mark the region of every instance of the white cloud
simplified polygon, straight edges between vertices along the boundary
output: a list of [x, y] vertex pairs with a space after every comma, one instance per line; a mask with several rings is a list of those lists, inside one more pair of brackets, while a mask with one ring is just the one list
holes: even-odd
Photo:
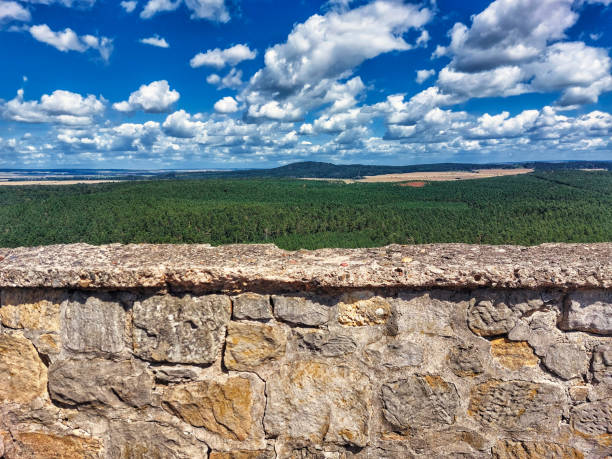
[[217, 89], [225, 89], [223, 88], [237, 89], [243, 85], [242, 76], [243, 75], [242, 71], [233, 68], [223, 77], [221, 77], [217, 74], [210, 74], [206, 79], [207, 83], [217, 86]]
[[121, 1], [120, 4], [123, 9], [128, 13], [131, 13], [136, 9], [138, 1], [130, 0], [128, 1]]
[[415, 81], [420, 84], [421, 84], [425, 81], [437, 73], [432, 69], [427, 70], [425, 69], [423, 70], [419, 70], [417, 71], [417, 75]]
[[238, 102], [232, 97], [228, 96], [221, 99], [214, 104], [214, 108], [217, 112], [226, 114], [231, 113], [238, 111]]
[[206, 19], [224, 23], [229, 21], [230, 17], [224, 2], [224, 0], [159, 0], [149, 0], [142, 11], [140, 17], [146, 19], [150, 18], [160, 12], [175, 11], [183, 2], [189, 11], [190, 10], [192, 19]]
[[0, 1], [0, 24], [4, 22], [13, 21], [29, 21], [31, 18], [30, 12], [21, 5], [13, 1]]
[[180, 95], [178, 91], [170, 89], [168, 82], [164, 79], [159, 81], [155, 81], [147, 85], [143, 85], [136, 91], [130, 94], [128, 101], [124, 101], [113, 104], [114, 109], [121, 112], [131, 112], [139, 110], [149, 113], [163, 113], [169, 111], [174, 103], [178, 101]]
[[427, 30], [423, 30], [418, 38], [417, 37], [416, 44], [418, 46], [426, 46], [430, 39], [430, 35], [428, 31]]
[[91, 94], [84, 97], [79, 94], [63, 90], [56, 90], [50, 95], [43, 95], [39, 101], [24, 101], [24, 91], [20, 88], [16, 97], [0, 106], [3, 118], [14, 121], [30, 123], [52, 123], [72, 125], [87, 125], [92, 123], [94, 117], [99, 115], [105, 110], [106, 102], [103, 97], [97, 98]]
[[21, 0], [21, 2], [26, 3], [41, 4], [48, 5], [58, 3], [66, 7], [74, 7], [72, 6], [83, 8], [90, 8], [95, 4], [96, 0]]
[[153, 46], [164, 48], [169, 48], [169, 44], [168, 43], [164, 38], [158, 36], [158, 35], [154, 35], [156, 36], [145, 38], [143, 38], [139, 40], [140, 43], [147, 44]]
[[113, 49], [113, 40], [106, 37], [98, 37], [91, 35], [78, 36], [72, 29], [67, 28], [62, 31], [52, 31], [47, 24], [30, 26], [29, 31], [33, 38], [39, 41], [50, 45], [63, 52], [74, 51], [83, 53], [89, 49], [94, 49], [98, 51], [103, 59], [108, 61]]
[[206, 53], [199, 53], [190, 60], [190, 64], [192, 68], [204, 66], [214, 67], [220, 69], [227, 65], [231, 66], [235, 66], [241, 62], [247, 60], [251, 60], [255, 58], [257, 53], [246, 45], [242, 44], [238, 44], [223, 50], [218, 48], [204, 52]]

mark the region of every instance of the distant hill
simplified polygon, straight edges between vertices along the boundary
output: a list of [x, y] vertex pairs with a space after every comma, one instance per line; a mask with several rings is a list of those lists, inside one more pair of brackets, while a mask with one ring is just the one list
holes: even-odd
[[331, 163], [308, 161], [293, 163], [275, 168], [265, 169], [253, 169], [229, 171], [186, 172], [177, 171], [161, 174], [157, 177], [168, 179], [225, 178], [321, 178], [358, 179], [366, 176], [418, 172], [463, 171], [469, 171], [479, 169], [497, 169], [530, 168], [540, 171], [551, 170], [586, 169], [601, 169], [612, 170], [612, 161], [576, 161], [554, 162], [528, 162], [477, 164], [473, 163], [442, 163], [404, 166], [385, 166], [354, 164], [350, 165], [338, 165]]

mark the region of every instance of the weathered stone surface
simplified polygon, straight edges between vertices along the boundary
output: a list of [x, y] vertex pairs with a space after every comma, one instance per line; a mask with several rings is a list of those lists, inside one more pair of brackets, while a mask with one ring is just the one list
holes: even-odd
[[302, 348], [311, 350], [325, 357], [336, 357], [353, 353], [357, 350], [357, 345], [353, 339], [348, 335], [333, 333], [326, 330], [324, 331], [317, 331], [299, 332], [301, 340], [300, 344]]
[[0, 292], [0, 323], [8, 328], [21, 329], [41, 330], [55, 332], [59, 331], [60, 317], [60, 304], [67, 299], [67, 295], [64, 291], [55, 290], [33, 289], [8, 289]]
[[599, 346], [594, 350], [592, 363], [593, 377], [594, 382], [609, 385], [612, 389], [612, 344], [608, 345], [603, 345]]
[[539, 361], [538, 357], [534, 355], [534, 352], [527, 342], [521, 341], [511, 341], [505, 338], [491, 340], [491, 354], [501, 365], [510, 370], [518, 370], [524, 367], [532, 367], [538, 365]]
[[330, 306], [318, 302], [304, 297], [294, 296], [279, 296], [275, 295], [271, 297], [274, 307], [274, 315], [280, 320], [298, 325], [313, 326], [319, 326], [327, 323], [330, 319], [331, 310]]
[[381, 395], [383, 406], [383, 413], [386, 420], [398, 429], [432, 427], [454, 424], [457, 409], [459, 405], [459, 398], [455, 386], [436, 375], [412, 375], [408, 378], [395, 381], [383, 385]]
[[72, 360], [54, 362], [49, 369], [49, 391], [53, 399], [67, 405], [94, 404], [106, 405], [117, 407], [124, 403], [135, 407], [139, 407], [150, 403], [153, 386], [153, 377], [147, 370], [146, 365], [138, 361], [133, 360], [116, 362], [110, 360], [102, 359]]
[[251, 413], [253, 405], [253, 393], [249, 379], [241, 377], [233, 377], [222, 383], [211, 381], [200, 381], [171, 387], [166, 390], [163, 397], [162, 405], [164, 409], [180, 418], [185, 422], [196, 427], [203, 427], [212, 432], [233, 440], [246, 440], [252, 432], [254, 420]]
[[273, 450], [254, 451], [242, 450], [239, 451], [225, 452], [212, 451], [209, 456], [209, 459], [272, 459], [277, 458]]
[[555, 430], [560, 422], [564, 401], [562, 388], [551, 384], [516, 380], [511, 381], [489, 380], [472, 388], [468, 410], [468, 414], [484, 424], [510, 431], [524, 431], [529, 430], [550, 431]]
[[365, 446], [367, 439], [370, 399], [369, 379], [361, 373], [342, 365], [331, 365], [315, 361], [300, 361], [281, 366], [277, 377], [270, 378], [266, 383], [267, 404], [264, 419], [264, 426], [268, 435], [286, 437], [309, 444], [319, 444], [327, 442], [360, 446]]
[[125, 327], [126, 321], [124, 308], [109, 296], [102, 294], [85, 294], [77, 291], [70, 299], [63, 313], [61, 328], [61, 334], [63, 346], [75, 352], [81, 352], [103, 354], [119, 354], [125, 349]]
[[261, 295], [253, 293], [245, 293], [232, 298], [233, 302], [233, 318], [239, 320], [247, 319], [250, 320], [268, 320], [273, 319], [271, 308], [270, 299], [268, 295]]
[[562, 324], [564, 330], [579, 330], [599, 334], [612, 335], [612, 292], [608, 291], [594, 290], [572, 292], [568, 297], [566, 303], [566, 315]]
[[379, 341], [368, 345], [364, 351], [364, 354], [369, 365], [374, 366], [380, 366], [391, 369], [397, 369], [421, 364], [423, 360], [423, 348], [417, 344], [406, 341], [400, 337], [395, 337], [387, 340]]
[[185, 382], [187, 381], [197, 379], [198, 373], [191, 367], [171, 366], [169, 367], [159, 367], [153, 368], [153, 370], [156, 382], [164, 384]]
[[0, 402], [28, 403], [41, 396], [46, 392], [47, 378], [47, 369], [39, 357], [31, 342], [23, 338], [0, 334]]
[[16, 432], [11, 435], [11, 440], [5, 447], [5, 455], [6, 459], [89, 459], [100, 458], [102, 453], [102, 444], [99, 440], [92, 438], [88, 438], [72, 435], [61, 436], [42, 432]]
[[111, 423], [109, 434], [110, 440], [107, 457], [114, 459], [208, 459], [208, 448], [205, 443], [199, 441], [191, 435], [186, 434], [175, 428], [163, 426], [153, 422], [133, 422], [115, 421]]
[[251, 323], [243, 323], [231, 322], [228, 327], [228, 331], [226, 339], [226, 345], [224, 357], [224, 364], [228, 369], [242, 371], [247, 371], [255, 369], [261, 365], [277, 360], [285, 354], [287, 341], [287, 336], [283, 327]]
[[387, 324], [387, 329], [391, 335], [406, 333], [414, 333], [450, 337], [455, 335], [453, 328], [453, 317], [457, 309], [462, 307], [465, 296], [454, 292], [437, 290], [418, 292], [400, 292], [397, 299], [388, 299], [393, 306], [393, 313]]
[[571, 411], [570, 419], [573, 429], [586, 436], [594, 438], [603, 443], [612, 446], [612, 400], [580, 404]]
[[449, 367], [457, 376], [464, 377], [473, 377], [483, 372], [484, 368], [479, 351], [474, 346], [466, 344], [460, 344], [450, 350], [447, 357]]
[[390, 317], [392, 312], [390, 304], [384, 299], [369, 292], [352, 292], [343, 295], [338, 306], [337, 319], [340, 324], [347, 326], [360, 326], [377, 325], [386, 323]]
[[555, 374], [563, 379], [568, 380], [574, 378], [579, 377], [587, 372], [589, 361], [586, 351], [577, 345], [569, 343], [556, 343], [548, 348], [543, 361], [545, 367]]
[[229, 297], [221, 295], [194, 296], [187, 294], [181, 297], [170, 295], [152, 296], [142, 301], [135, 302], [133, 312], [133, 339], [134, 353], [143, 359], [159, 362], [209, 364], [215, 361], [220, 350], [230, 316], [231, 304]]
[[492, 452], [494, 459], [584, 459], [584, 454], [578, 450], [570, 446], [560, 444], [551, 442], [521, 442], [509, 440], [501, 440], [494, 445]]

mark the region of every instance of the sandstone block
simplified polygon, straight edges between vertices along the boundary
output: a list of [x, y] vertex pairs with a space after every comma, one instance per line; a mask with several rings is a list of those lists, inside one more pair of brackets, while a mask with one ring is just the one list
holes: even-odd
[[94, 404], [108, 405], [114, 407], [119, 407], [124, 403], [136, 407], [144, 406], [150, 402], [153, 385], [153, 377], [147, 370], [146, 365], [135, 360], [115, 362], [110, 360], [100, 359], [86, 360], [66, 360], [53, 363], [49, 370], [49, 389], [52, 399], [67, 405]]
[[357, 345], [353, 339], [347, 335], [338, 334], [327, 331], [301, 332], [301, 347], [311, 350], [325, 357], [336, 357], [353, 353], [357, 350]]
[[269, 436], [280, 436], [309, 444], [317, 445], [326, 442], [359, 446], [366, 446], [368, 434], [370, 395], [368, 378], [360, 372], [343, 365], [330, 365], [315, 361], [301, 361], [281, 366], [278, 376], [267, 380], [266, 384], [267, 404], [264, 419], [264, 428]]
[[315, 326], [319, 326], [327, 323], [330, 319], [331, 308], [326, 305], [304, 297], [290, 296], [275, 296], [271, 297], [274, 307], [274, 315], [279, 319], [296, 325]]
[[459, 405], [459, 397], [455, 386], [436, 375], [412, 375], [408, 378], [395, 381], [383, 385], [381, 395], [383, 406], [383, 412], [385, 419], [395, 427], [403, 430], [410, 428], [437, 427], [454, 424], [457, 409]]
[[518, 370], [524, 367], [532, 367], [538, 365], [539, 361], [538, 357], [534, 354], [533, 350], [526, 341], [511, 341], [505, 338], [491, 340], [491, 355], [504, 367], [511, 370]]
[[510, 431], [525, 431], [529, 430], [552, 431], [556, 429], [560, 421], [564, 403], [563, 389], [555, 385], [516, 380], [507, 381], [495, 380], [489, 380], [472, 388], [468, 410], [468, 414], [483, 424]]
[[386, 323], [390, 317], [392, 312], [390, 304], [384, 299], [369, 292], [356, 292], [343, 295], [338, 306], [338, 322], [343, 325], [348, 326], [360, 326], [377, 325]]
[[26, 289], [8, 289], [0, 292], [0, 323], [7, 327], [17, 329], [23, 329], [40, 330], [52, 332], [57, 332], [60, 328], [60, 304], [67, 299], [67, 293], [58, 290]]
[[273, 319], [269, 296], [252, 293], [244, 293], [233, 298], [233, 318], [239, 320], [268, 320]]
[[612, 293], [609, 291], [597, 290], [575, 291], [568, 296], [566, 306], [566, 315], [562, 325], [565, 330], [577, 330], [606, 335], [612, 335]]
[[208, 458], [208, 448], [205, 443], [197, 440], [194, 436], [183, 433], [178, 429], [164, 426], [154, 422], [136, 422], [112, 421], [110, 427], [110, 442], [107, 457], [114, 459], [204, 459]]
[[586, 436], [596, 439], [601, 442], [612, 446], [612, 402], [608, 400], [581, 404], [575, 407], [571, 412], [570, 417], [571, 425], [573, 429]]
[[122, 306], [106, 295], [88, 295], [78, 292], [72, 296], [66, 306], [62, 320], [61, 338], [64, 347], [75, 352], [86, 352], [106, 354], [119, 354], [125, 349], [125, 327], [126, 321], [125, 312]]
[[222, 452], [212, 451], [209, 456], [209, 459], [273, 459], [277, 457], [273, 450], [255, 451], [240, 450], [238, 451], [226, 452]]
[[28, 339], [0, 334], [0, 403], [4, 402], [24, 404], [29, 403], [46, 392], [47, 380], [47, 369], [39, 357], [32, 343]]
[[609, 385], [612, 389], [612, 344], [608, 345], [601, 345], [596, 348], [593, 354], [592, 368], [593, 372], [593, 378], [594, 382]]
[[186, 422], [196, 427], [203, 427], [212, 432], [226, 438], [243, 441], [250, 437], [253, 427], [254, 420], [251, 413], [253, 406], [253, 394], [250, 381], [246, 378], [240, 377], [233, 377], [222, 383], [211, 381], [201, 381], [169, 387], [165, 392], [162, 403], [163, 408]]
[[231, 311], [231, 302], [228, 296], [216, 295], [194, 296], [187, 294], [181, 297], [170, 295], [152, 296], [144, 300], [135, 302], [133, 312], [133, 339], [134, 353], [143, 359], [159, 362], [210, 364], [215, 361], [220, 351]]
[[287, 339], [286, 333], [282, 327], [251, 323], [246, 323], [230, 322], [226, 339], [226, 347], [224, 357], [224, 363], [228, 369], [242, 371], [249, 371], [269, 362], [277, 360], [285, 354]]
[[578, 450], [570, 446], [549, 442], [524, 442], [508, 440], [500, 440], [493, 446], [492, 453], [494, 459], [584, 459], [584, 454]]
[[567, 343], [556, 343], [548, 348], [543, 361], [545, 367], [561, 378], [567, 380], [574, 378], [579, 377], [587, 372], [589, 362], [587, 352], [575, 344]]
[[379, 341], [368, 345], [364, 351], [364, 354], [369, 364], [373, 366], [380, 366], [391, 369], [397, 369], [412, 366], [416, 366], [422, 363], [423, 359], [423, 349], [417, 344], [406, 341], [399, 337], [395, 337], [386, 341]]
[[91, 438], [86, 438], [73, 435], [60, 436], [41, 432], [17, 432], [12, 435], [12, 440], [6, 447], [5, 455], [6, 459], [92, 459], [102, 457], [102, 445], [99, 440]]
[[451, 349], [447, 357], [449, 367], [457, 376], [464, 377], [471, 377], [481, 373], [485, 370], [478, 349], [471, 345], [464, 344], [460, 344]]

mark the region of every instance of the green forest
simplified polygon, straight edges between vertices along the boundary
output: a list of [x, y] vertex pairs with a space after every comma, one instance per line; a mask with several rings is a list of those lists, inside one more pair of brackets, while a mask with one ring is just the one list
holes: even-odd
[[9, 247], [81, 242], [93, 244], [120, 243], [273, 243], [284, 249], [335, 247], [373, 247], [392, 243], [413, 244], [444, 242], [532, 245], [547, 242], [595, 242], [612, 241], [612, 172], [590, 172], [574, 170], [560, 170], [486, 179], [430, 183], [419, 189], [392, 183], [346, 183], [275, 178], [131, 181], [127, 182], [65, 186], [0, 186], [0, 246]]

